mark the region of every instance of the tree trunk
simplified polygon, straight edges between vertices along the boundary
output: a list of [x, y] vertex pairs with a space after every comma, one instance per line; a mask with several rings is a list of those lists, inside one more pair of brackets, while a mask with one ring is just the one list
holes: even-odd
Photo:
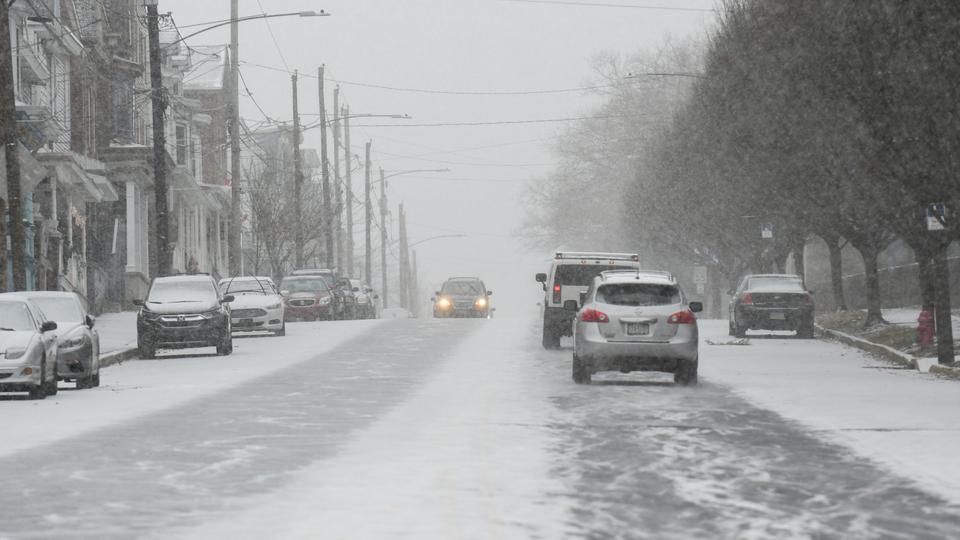
[[6, 221], [6, 201], [0, 197], [0, 292], [7, 292], [8, 287], [7, 274], [8, 263], [7, 252], [7, 233], [5, 225]]
[[938, 363], [945, 364], [954, 362], [954, 348], [952, 328], [952, 321], [950, 291], [949, 272], [947, 257], [947, 246], [944, 245], [937, 250], [933, 259], [935, 290], [936, 294], [935, 303], [935, 317], [937, 340]]
[[878, 250], [872, 246], [861, 250], [865, 268], [865, 275], [867, 314], [865, 319], [864, 326], [867, 327], [874, 325], [887, 323], [882, 317], [878, 262]]
[[834, 300], [836, 309], [840, 311], [846, 311], [848, 307], [845, 301], [843, 278], [842, 255], [842, 250], [839, 242], [840, 238], [837, 236], [826, 239], [829, 251], [831, 278]]
[[916, 251], [916, 260], [918, 264], [918, 277], [921, 295], [921, 303], [922, 309], [933, 312], [936, 302], [936, 285], [935, 266], [929, 253]]

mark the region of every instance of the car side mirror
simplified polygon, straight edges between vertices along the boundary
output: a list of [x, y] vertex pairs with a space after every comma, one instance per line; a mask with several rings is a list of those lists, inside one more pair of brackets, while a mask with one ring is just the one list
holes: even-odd
[[813, 290], [809, 290], [807, 291], [810, 295], [814, 295], [815, 293], [815, 291]]
[[226, 295], [221, 299], [221, 303], [229, 303], [234, 301], [236, 296], [232, 295]]
[[488, 290], [487, 292], [486, 290], [486, 295], [489, 296], [490, 296], [494, 293], [493, 292]]
[[431, 297], [430, 300], [431, 302], [435, 303], [436, 301], [436, 297]]
[[440, 292], [439, 291], [435, 291], [434, 295], [438, 297], [440, 296]]
[[690, 311], [694, 313], [698, 313], [702, 312], [704, 307], [702, 302], [691, 302], [690, 301], [689, 306]]
[[45, 321], [41, 326], [41, 332], [44, 333], [52, 331], [57, 329], [58, 327], [57, 323], [53, 321]]
[[579, 310], [579, 303], [575, 300], [566, 300], [563, 305], [564, 310], [568, 311], [575, 312]]
[[95, 324], [95, 318], [91, 315], [87, 314], [85, 317], [85, 322], [86, 326], [91, 329], [94, 328]]
[[140, 299], [134, 299], [132, 302], [133, 305], [138, 306], [144, 306], [145, 303], [144, 300]]
[[547, 280], [547, 274], [545, 273], [537, 273], [535, 277], [536, 281], [541, 283], [545, 283]]

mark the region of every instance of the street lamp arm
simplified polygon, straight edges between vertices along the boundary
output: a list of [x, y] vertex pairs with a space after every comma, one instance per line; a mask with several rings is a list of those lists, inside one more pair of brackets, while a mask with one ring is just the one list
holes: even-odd
[[427, 169], [407, 170], [394, 172], [386, 175], [380, 180], [383, 181], [393, 177], [403, 175], [417, 173], [436, 173], [449, 172], [452, 170], [448, 168], [441, 169]]
[[411, 243], [407, 247], [409, 248], [430, 241], [438, 239], [449, 238], [461, 238], [469, 236], [463, 233], [458, 234], [450, 234], [434, 236]]
[[[245, 16], [236, 19], [236, 22], [242, 22], [246, 21], [272, 18], [298, 16], [301, 17], [317, 17], [330, 16], [330, 14], [322, 10], [320, 12], [312, 11], [304, 11], [276, 14], [265, 14]], [[233, 20], [226, 20], [221, 22], [214, 24], [182, 37], [170, 43], [166, 44], [163, 48], [170, 47], [195, 36], [208, 31], [231, 24]]]

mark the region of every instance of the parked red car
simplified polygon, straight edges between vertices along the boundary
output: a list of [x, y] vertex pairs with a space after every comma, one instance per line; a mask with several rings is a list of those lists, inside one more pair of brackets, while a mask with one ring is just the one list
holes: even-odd
[[284, 300], [286, 321], [309, 320], [332, 320], [337, 318], [337, 304], [333, 284], [326, 276], [320, 275], [285, 276], [280, 284], [281, 294]]

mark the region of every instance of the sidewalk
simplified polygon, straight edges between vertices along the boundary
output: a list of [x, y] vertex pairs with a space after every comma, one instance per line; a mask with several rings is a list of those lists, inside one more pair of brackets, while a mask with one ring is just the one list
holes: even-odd
[[136, 324], [137, 312], [133, 311], [105, 313], [96, 318], [96, 328], [100, 337], [101, 366], [110, 365], [136, 356], [137, 338], [137, 331]]

